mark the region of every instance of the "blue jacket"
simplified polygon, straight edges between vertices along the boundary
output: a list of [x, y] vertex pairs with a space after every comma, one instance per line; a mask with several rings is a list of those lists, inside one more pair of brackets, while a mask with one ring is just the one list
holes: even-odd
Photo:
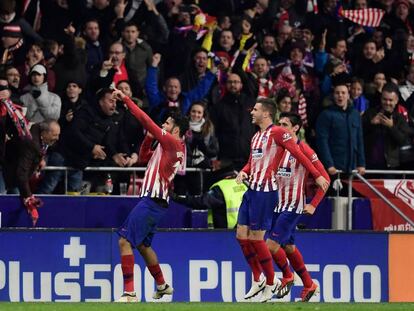
[[[210, 88], [214, 81], [216, 77], [213, 73], [207, 72], [203, 79], [199, 83], [195, 88], [187, 92], [182, 92], [179, 97], [180, 101], [180, 108], [183, 115], [187, 114], [192, 103], [192, 102], [202, 100], [208, 93]], [[157, 76], [158, 68], [150, 66], [147, 71], [147, 74], [145, 87], [147, 95], [149, 102], [149, 107], [150, 111], [152, 111], [159, 106], [166, 103], [167, 99], [164, 93], [160, 92], [158, 88]], [[168, 107], [162, 108], [159, 116], [161, 119]]]
[[359, 112], [351, 106], [344, 110], [334, 104], [321, 113], [317, 120], [316, 127], [316, 131], [317, 147], [319, 152], [319, 156], [326, 168], [333, 167], [337, 169], [349, 172], [357, 167], [365, 167], [365, 160], [363, 138], [363, 131], [361, 123], [361, 118]]

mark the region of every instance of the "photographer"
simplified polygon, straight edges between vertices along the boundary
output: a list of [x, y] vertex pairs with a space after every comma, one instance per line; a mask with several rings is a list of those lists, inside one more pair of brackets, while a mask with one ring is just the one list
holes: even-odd
[[402, 115], [398, 113], [396, 108], [399, 100], [399, 93], [398, 86], [392, 83], [388, 83], [382, 88], [381, 105], [374, 105], [365, 112], [363, 116], [363, 123], [366, 159], [367, 163], [367, 168], [384, 170], [387, 169], [397, 169], [400, 165], [400, 148], [407, 143], [408, 138], [408, 134], [410, 130], [408, 124]]

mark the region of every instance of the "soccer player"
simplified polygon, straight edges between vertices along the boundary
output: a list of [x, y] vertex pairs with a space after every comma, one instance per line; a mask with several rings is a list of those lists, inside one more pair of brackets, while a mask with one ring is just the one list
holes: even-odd
[[[311, 173], [316, 179], [318, 186], [326, 190], [329, 184], [314, 167], [309, 159], [304, 156], [290, 134], [284, 129], [273, 124], [273, 117], [275, 113], [275, 104], [270, 99], [259, 99], [252, 110], [252, 123], [258, 125], [260, 129], [253, 137], [251, 141], [251, 154], [248, 162], [235, 179], [240, 183], [244, 180], [249, 179], [250, 185], [243, 198], [239, 211], [236, 237], [241, 247], [243, 253], [253, 273], [253, 282], [252, 287], [244, 298], [248, 299], [263, 291], [260, 301], [265, 302], [272, 298], [277, 286], [278, 279], [274, 280], [274, 273], [272, 257], [264, 239], [265, 232], [271, 228], [273, 210], [278, 198], [277, 184], [275, 178], [276, 168], [284, 149], [289, 150]], [[261, 270], [266, 277], [266, 282], [260, 279]]]
[[[317, 289], [317, 285], [312, 280], [306, 268], [301, 254], [298, 248], [294, 245], [296, 225], [302, 214], [307, 214], [312, 215], [325, 194], [325, 189], [318, 189], [314, 197], [310, 203], [306, 205], [304, 191], [305, 185], [309, 171], [293, 156], [289, 150], [285, 150], [282, 156], [277, 169], [276, 177], [278, 188], [279, 200], [275, 210], [271, 231], [266, 242], [274, 260], [277, 265], [283, 273], [282, 284], [277, 291], [276, 297], [281, 298], [288, 294], [294, 283], [294, 276], [289, 267], [287, 261], [287, 257], [294, 269], [302, 279], [304, 286], [301, 295], [302, 301], [307, 302], [314, 294]], [[280, 116], [279, 125], [287, 130], [292, 136], [292, 141], [296, 143], [302, 151], [305, 156], [309, 159], [325, 179], [329, 181], [329, 176], [313, 150], [305, 143], [299, 140], [296, 135], [302, 126], [302, 122], [300, 116], [294, 113], [282, 113]]]
[[[133, 272], [134, 264], [133, 248], [137, 248], [144, 260], [148, 269], [156, 282], [157, 288], [153, 295], [153, 299], [159, 299], [165, 295], [173, 294], [173, 288], [165, 282], [155, 251], [151, 247], [151, 243], [158, 224], [167, 211], [169, 196], [169, 186], [177, 171], [184, 163], [184, 143], [182, 139], [189, 126], [188, 119], [178, 114], [171, 115], [160, 128], [128, 97], [119, 90], [113, 91], [113, 97], [124, 102], [133, 114], [148, 132], [141, 146], [139, 157], [140, 162], [148, 162], [141, 190], [139, 195], [141, 198], [124, 223], [117, 232], [120, 236], [119, 243], [124, 284], [124, 293], [118, 302], [136, 302], [137, 300], [133, 282], [134, 278]], [[154, 138], [158, 143], [155, 148]]]

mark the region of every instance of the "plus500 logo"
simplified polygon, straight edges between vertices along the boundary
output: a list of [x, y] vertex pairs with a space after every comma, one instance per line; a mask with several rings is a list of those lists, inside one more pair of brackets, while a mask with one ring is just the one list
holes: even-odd
[[[0, 260], [0, 292], [8, 290], [8, 297], [10, 301], [51, 301], [62, 302], [70, 302], [86, 301], [91, 302], [112, 300], [112, 295], [116, 300], [121, 295], [123, 287], [121, 267], [118, 263], [112, 271], [110, 264], [83, 264], [83, 276], [78, 272], [61, 272], [53, 274], [52, 272], [40, 272], [35, 281], [35, 272], [22, 271], [20, 261], [13, 261], [5, 262]], [[352, 297], [354, 302], [381, 302], [381, 269], [375, 265], [358, 265], [352, 270], [346, 265], [325, 265], [321, 271], [321, 266], [317, 264], [308, 264], [308, 269], [311, 274], [321, 275], [322, 279], [313, 279], [322, 289], [320, 295], [313, 297], [311, 301], [342, 302], [350, 302]], [[244, 301], [243, 297], [247, 290], [246, 285], [247, 274], [243, 271], [234, 271], [231, 261], [197, 260], [188, 260], [188, 287], [189, 301], [202, 301], [202, 295], [212, 291], [216, 293], [217, 301]], [[135, 264], [135, 287], [139, 300], [152, 301], [152, 294], [154, 290], [154, 280], [146, 268], [143, 274], [139, 266]], [[174, 277], [172, 267], [167, 264], [161, 264], [165, 279], [174, 286]], [[160, 300], [164, 302], [174, 300], [173, 296], [165, 296]], [[87, 297], [84, 292], [89, 289], [93, 289], [95, 294]], [[283, 299], [274, 301], [292, 301], [290, 294]], [[296, 275], [295, 286], [303, 286]], [[106, 278], [98, 277], [98, 274], [105, 274]], [[185, 289], [175, 288], [177, 292]], [[334, 277], [336, 289], [334, 292]], [[113, 283], [110, 281], [112, 273]], [[39, 293], [36, 298], [35, 292]]]

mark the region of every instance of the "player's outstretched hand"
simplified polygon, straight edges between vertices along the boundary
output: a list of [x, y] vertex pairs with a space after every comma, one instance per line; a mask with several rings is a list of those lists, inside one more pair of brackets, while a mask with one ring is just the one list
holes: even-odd
[[116, 100], [122, 101], [126, 96], [121, 90], [114, 88], [114, 90], [112, 94], [112, 97]]
[[243, 181], [244, 180], [248, 178], [248, 176], [244, 171], [240, 171], [237, 176], [236, 179], [236, 183], [241, 184]]
[[303, 213], [309, 215], [313, 215], [315, 211], [316, 208], [313, 205], [309, 204], [305, 204], [304, 208]]
[[320, 187], [322, 190], [326, 192], [327, 191], [329, 187], [329, 183], [323, 176], [319, 176], [315, 181], [318, 187]]

